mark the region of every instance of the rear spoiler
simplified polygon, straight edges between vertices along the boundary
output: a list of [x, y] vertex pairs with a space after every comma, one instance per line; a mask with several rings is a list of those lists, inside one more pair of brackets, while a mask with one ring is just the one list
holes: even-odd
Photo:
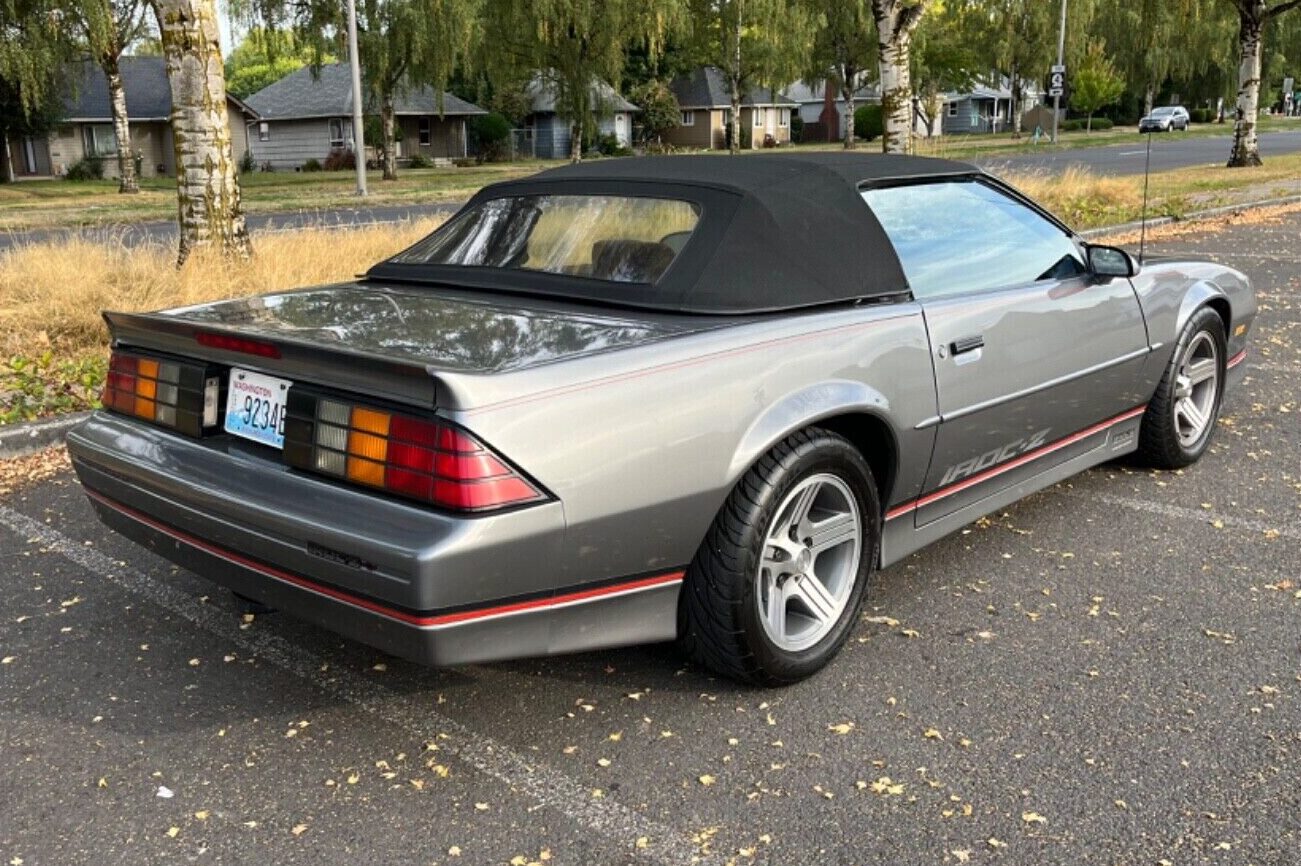
[[[234, 366], [423, 408], [436, 408], [437, 392], [434, 371], [426, 366], [373, 353], [357, 351], [339, 343], [331, 344], [290, 333], [271, 335], [186, 319], [175, 311], [168, 315], [115, 312], [105, 311], [103, 316], [108, 327], [113, 348], [130, 347]], [[234, 351], [199, 343], [200, 333], [246, 339], [274, 347], [277, 357]]]

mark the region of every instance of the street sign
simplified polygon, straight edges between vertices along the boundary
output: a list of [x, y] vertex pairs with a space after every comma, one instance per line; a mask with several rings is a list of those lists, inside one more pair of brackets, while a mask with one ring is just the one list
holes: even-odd
[[1053, 72], [1050, 74], [1049, 85], [1049, 96], [1059, 96], [1063, 93], [1065, 86], [1066, 74], [1064, 68], [1059, 68], [1055, 67]]
[[1064, 89], [1059, 87], [1060, 88], [1050, 88], [1048, 92], [1048, 96], [1053, 97], [1061, 97], [1064, 93]]
[[1050, 71], [1054, 73], [1066, 73], [1066, 66], [1061, 64], [1053, 64]]

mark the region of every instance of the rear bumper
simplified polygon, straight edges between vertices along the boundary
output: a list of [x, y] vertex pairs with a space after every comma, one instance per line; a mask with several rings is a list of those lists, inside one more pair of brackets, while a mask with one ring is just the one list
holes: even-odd
[[489, 517], [459, 518], [400, 503], [285, 470], [263, 452], [235, 443], [196, 442], [126, 419], [99, 412], [69, 435], [68, 444], [76, 471], [101, 520], [115, 530], [184, 567], [271, 606], [387, 652], [427, 664], [448, 665], [672, 639], [681, 571], [629, 576], [596, 584], [565, 585], [561, 548], [564, 538], [563, 511], [557, 502]]

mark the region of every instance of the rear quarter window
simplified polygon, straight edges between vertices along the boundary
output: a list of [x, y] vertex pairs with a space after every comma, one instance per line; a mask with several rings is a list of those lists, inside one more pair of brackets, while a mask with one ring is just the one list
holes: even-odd
[[490, 199], [463, 213], [422, 241], [390, 260], [394, 263], [463, 266], [552, 273], [623, 283], [655, 284], [664, 274], [693, 234], [700, 217], [698, 204], [674, 199], [602, 195], [529, 195]]

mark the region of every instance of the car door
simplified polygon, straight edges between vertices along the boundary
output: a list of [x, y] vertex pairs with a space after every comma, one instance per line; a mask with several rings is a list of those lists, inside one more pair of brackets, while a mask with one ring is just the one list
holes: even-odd
[[1025, 200], [984, 177], [961, 177], [864, 190], [864, 197], [895, 245], [913, 292], [922, 307], [929, 336], [937, 391], [936, 436], [931, 463], [914, 514], [918, 527], [944, 517], [1104, 443], [1109, 422], [1133, 411], [1144, 398], [1137, 388], [1140, 367], [1149, 350], [1146, 329], [1137, 297], [1128, 279], [1096, 277], [1088, 271], [1083, 244]]

